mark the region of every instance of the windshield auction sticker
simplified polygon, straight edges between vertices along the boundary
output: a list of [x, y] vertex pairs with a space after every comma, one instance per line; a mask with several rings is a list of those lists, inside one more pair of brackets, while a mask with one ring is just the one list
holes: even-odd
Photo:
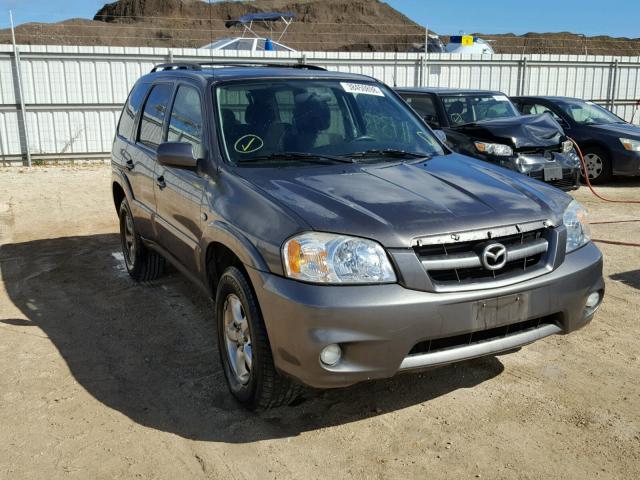
[[256, 135], [248, 134], [241, 137], [235, 142], [234, 146], [234, 150], [239, 153], [244, 154], [252, 153], [261, 149], [265, 145], [262, 139]]
[[357, 94], [362, 94], [378, 96], [383, 97], [385, 96], [379, 87], [374, 85], [353, 83], [344, 82], [340, 82], [341, 85], [346, 92]]
[[509, 101], [509, 99], [504, 95], [496, 95], [493, 97], [496, 101], [503, 102]]

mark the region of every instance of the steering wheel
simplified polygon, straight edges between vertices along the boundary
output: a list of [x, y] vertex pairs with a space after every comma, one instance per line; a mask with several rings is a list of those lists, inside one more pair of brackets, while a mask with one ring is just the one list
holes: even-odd
[[353, 139], [352, 142], [358, 142], [373, 141], [373, 142], [377, 141], [374, 137], [367, 135], [363, 135]]

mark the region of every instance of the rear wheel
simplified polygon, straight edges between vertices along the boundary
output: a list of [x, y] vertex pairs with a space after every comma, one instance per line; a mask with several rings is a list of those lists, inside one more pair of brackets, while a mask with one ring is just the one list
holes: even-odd
[[219, 350], [224, 371], [230, 391], [240, 403], [251, 410], [270, 408], [289, 404], [296, 399], [301, 390], [300, 386], [276, 371], [266, 330], [255, 295], [243, 273], [237, 267], [229, 267], [224, 272], [218, 284], [215, 307]]
[[132, 213], [130, 208], [126, 199], [121, 202], [119, 213], [120, 235], [123, 254], [126, 267], [128, 272], [133, 279], [137, 281], [150, 281], [155, 279], [161, 275], [164, 269], [166, 259], [157, 253], [150, 250], [143, 244], [141, 239], [136, 232]]
[[608, 154], [602, 149], [593, 147], [585, 149], [584, 156], [585, 164], [589, 177], [589, 181], [594, 184], [600, 184], [609, 181], [612, 175], [611, 163]]

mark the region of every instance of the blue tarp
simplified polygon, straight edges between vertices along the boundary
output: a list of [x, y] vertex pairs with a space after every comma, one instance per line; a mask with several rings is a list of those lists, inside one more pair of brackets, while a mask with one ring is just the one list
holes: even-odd
[[291, 19], [295, 18], [295, 14], [291, 12], [265, 12], [263, 13], [256, 13], [246, 14], [242, 16], [235, 20], [229, 20], [225, 22], [225, 26], [229, 28], [233, 26], [240, 25], [248, 24], [255, 21], [278, 21], [282, 19]]

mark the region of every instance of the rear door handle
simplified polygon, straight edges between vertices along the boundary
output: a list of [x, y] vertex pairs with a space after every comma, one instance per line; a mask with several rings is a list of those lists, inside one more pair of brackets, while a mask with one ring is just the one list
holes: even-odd
[[156, 182], [157, 186], [161, 189], [163, 189], [166, 187], [166, 183], [164, 178], [163, 176], [159, 176], [158, 178], [157, 176]]

